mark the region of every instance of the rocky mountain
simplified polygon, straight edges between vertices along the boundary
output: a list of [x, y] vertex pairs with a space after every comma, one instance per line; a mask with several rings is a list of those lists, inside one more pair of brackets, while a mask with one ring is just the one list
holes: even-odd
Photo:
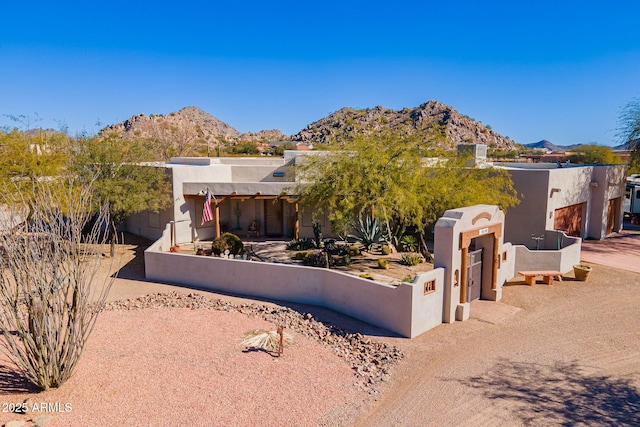
[[547, 140], [542, 140], [537, 142], [528, 144], [524, 144], [525, 148], [542, 150], [550, 152], [563, 152], [577, 147], [581, 144], [573, 145], [565, 145], [567, 146], [553, 144], [553, 143]]
[[278, 130], [265, 130], [255, 133], [241, 133], [236, 129], [194, 106], [190, 106], [166, 115], [154, 114], [148, 116], [144, 114], [135, 115], [120, 123], [108, 126], [100, 131], [101, 135], [111, 134], [115, 133], [123, 138], [145, 138], [154, 139], [162, 144], [172, 146], [173, 155], [191, 155], [206, 152], [208, 146], [227, 143], [231, 144], [248, 141], [259, 142], [266, 142], [276, 140], [288, 140], [288, 137]]
[[308, 144], [321, 144], [348, 139], [356, 133], [373, 134], [386, 131], [409, 137], [418, 137], [430, 142], [431, 147], [451, 150], [460, 144], [486, 144], [489, 148], [512, 150], [520, 147], [514, 141], [497, 133], [490, 128], [460, 113], [452, 107], [436, 101], [430, 101], [414, 108], [405, 108], [401, 110], [391, 110], [380, 106], [370, 109], [361, 109], [343, 108], [309, 125], [297, 134], [291, 137], [293, 142]]

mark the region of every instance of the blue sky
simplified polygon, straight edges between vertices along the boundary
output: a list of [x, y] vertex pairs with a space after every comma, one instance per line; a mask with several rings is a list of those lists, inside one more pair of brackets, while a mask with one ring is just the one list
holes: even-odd
[[546, 139], [558, 144], [591, 143], [617, 145], [618, 116], [627, 103], [640, 96], [640, 2], [560, 1], [515, 2], [511, 1], [353, 1], [293, 2], [145, 1], [77, 2], [53, 1], [10, 2], [2, 5], [3, 16], [0, 26], [0, 126], [16, 124], [4, 115], [31, 117], [31, 126], [59, 128], [66, 125], [70, 133], [96, 133], [102, 126], [122, 121], [137, 113], [167, 114], [193, 104], [242, 132], [276, 128], [290, 135], [341, 107], [368, 108], [379, 105], [394, 109], [414, 107], [434, 98], [524, 144]]

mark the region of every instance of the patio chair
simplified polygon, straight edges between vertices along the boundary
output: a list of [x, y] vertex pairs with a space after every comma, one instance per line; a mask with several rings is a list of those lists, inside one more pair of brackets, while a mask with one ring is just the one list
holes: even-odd
[[254, 220], [249, 223], [249, 225], [247, 231], [247, 237], [260, 237], [259, 224], [258, 220]]

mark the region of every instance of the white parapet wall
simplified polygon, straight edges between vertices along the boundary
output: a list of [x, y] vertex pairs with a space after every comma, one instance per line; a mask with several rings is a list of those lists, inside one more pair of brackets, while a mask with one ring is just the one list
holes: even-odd
[[166, 252], [166, 242], [157, 241], [145, 251], [145, 272], [147, 280], [183, 285], [208, 290], [322, 306], [386, 329], [402, 336], [412, 338], [440, 324], [442, 320], [444, 269], [438, 269], [418, 274], [412, 283], [402, 283], [396, 287], [361, 278], [333, 270], [293, 265], [229, 259]]
[[[567, 237], [563, 232], [557, 245], [560, 249], [550, 249], [532, 250], [522, 245], [514, 245], [515, 251], [515, 272], [529, 270], [556, 270], [565, 273], [572, 271], [573, 266], [580, 263], [581, 245], [581, 238]], [[558, 235], [553, 232], [547, 234], [551, 237], [550, 242], [546, 247], [555, 244]]]

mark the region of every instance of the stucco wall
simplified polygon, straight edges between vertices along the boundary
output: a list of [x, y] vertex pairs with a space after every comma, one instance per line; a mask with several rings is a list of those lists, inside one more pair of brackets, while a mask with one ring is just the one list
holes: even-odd
[[608, 206], [609, 201], [621, 197], [615, 217], [615, 222], [614, 231], [618, 231], [622, 228], [623, 214], [623, 206], [625, 190], [627, 165], [608, 165], [606, 166], [594, 166], [593, 175], [593, 180], [597, 185], [592, 188], [592, 205], [590, 208], [590, 220], [587, 237], [595, 239], [601, 239], [606, 238]]
[[569, 237], [566, 239], [572, 239], [572, 243], [560, 250], [531, 250], [522, 245], [514, 245], [515, 251], [515, 272], [519, 271], [534, 270], [556, 270], [565, 273], [571, 271], [574, 264], [580, 264], [581, 240]]
[[[532, 248], [536, 243], [530, 239], [532, 234], [540, 235], [546, 231], [554, 229], [555, 210], [568, 206], [585, 203], [581, 227], [582, 233], [580, 237], [600, 239], [606, 237], [607, 211], [608, 201], [624, 195], [624, 181], [626, 170], [626, 165], [572, 165], [558, 169], [554, 164], [542, 164], [542, 168], [536, 165], [510, 166], [504, 165], [511, 174], [515, 189], [522, 195], [520, 204], [508, 210], [505, 222], [505, 240]], [[622, 222], [622, 207], [616, 216], [616, 229], [620, 229]]]
[[[469, 207], [448, 210], [437, 222], [435, 226], [434, 259], [434, 267], [445, 268], [443, 308], [443, 322], [450, 323], [456, 320], [464, 320], [469, 314], [469, 303], [460, 303], [463, 272], [461, 271], [462, 263], [461, 233], [473, 230], [477, 231], [484, 229], [489, 230], [490, 227], [498, 227], [501, 234], [505, 218], [504, 213], [495, 205], [477, 205]], [[484, 269], [481, 292], [482, 298], [496, 300], [501, 299], [501, 289], [504, 282], [500, 280], [508, 275], [509, 264], [498, 264], [498, 271], [496, 277], [496, 289], [491, 289], [492, 268]], [[482, 262], [492, 266], [490, 261], [493, 255], [493, 239], [497, 237], [498, 253], [499, 257], [505, 251], [503, 237], [499, 236], [497, 232], [485, 235], [480, 231], [478, 236], [474, 238], [478, 247], [486, 247]]]
[[[169, 244], [165, 241], [158, 241], [145, 252], [145, 271], [147, 279], [245, 295], [323, 306], [389, 330], [402, 336], [414, 337], [441, 323], [442, 315], [443, 278], [444, 272], [440, 269], [422, 273], [416, 277], [413, 283], [403, 283], [396, 287], [374, 282], [336, 271], [302, 266], [216, 258], [164, 252]], [[436, 291], [424, 295], [424, 281], [436, 280]]]
[[505, 218], [505, 240], [515, 244], [520, 244], [529, 245], [531, 240], [531, 234], [540, 234], [545, 230], [546, 224], [546, 218], [545, 218], [549, 196], [549, 169], [529, 170], [519, 170], [509, 170], [514, 186], [517, 191], [521, 202], [516, 206], [508, 209]]

